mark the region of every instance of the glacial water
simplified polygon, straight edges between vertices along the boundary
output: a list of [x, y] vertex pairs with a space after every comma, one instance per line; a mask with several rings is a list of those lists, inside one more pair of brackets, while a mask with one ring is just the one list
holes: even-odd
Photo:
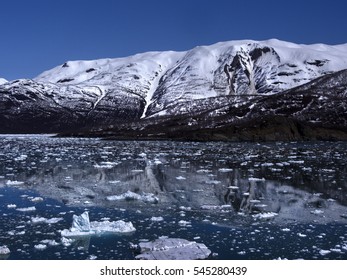
[[[6, 255], [0, 255], [0, 259], [135, 259], [129, 244], [137, 244], [142, 241], [151, 241], [163, 236], [185, 239], [205, 244], [213, 253], [212, 259], [347, 259], [347, 142], [244, 143], [145, 141], [106, 141], [98, 139], [57, 138], [35, 135], [2, 135], [0, 139], [0, 246], [7, 246], [11, 252]], [[132, 223], [136, 229], [134, 233], [104, 234], [75, 238], [68, 240], [62, 238], [61, 231], [71, 227], [73, 214], [79, 215], [88, 210], [91, 221], [114, 221], [121, 220]]]

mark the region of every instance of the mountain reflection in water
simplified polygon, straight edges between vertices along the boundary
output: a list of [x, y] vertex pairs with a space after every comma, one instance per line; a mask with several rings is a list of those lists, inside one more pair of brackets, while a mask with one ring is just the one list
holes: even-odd
[[170, 211], [184, 211], [207, 217], [215, 223], [229, 227], [250, 225], [258, 221], [268, 221], [272, 224], [287, 225], [294, 223], [315, 224], [339, 223], [344, 225], [347, 220], [347, 143], [342, 142], [264, 143], [232, 143], [212, 142], [206, 143], [158, 141], [105, 141], [97, 139], [55, 138], [35, 135], [27, 136], [6, 135], [0, 137], [0, 188], [17, 188], [21, 190], [33, 190], [42, 197], [52, 199], [62, 203], [67, 207], [86, 209], [96, 207], [104, 209], [121, 209], [150, 217]]

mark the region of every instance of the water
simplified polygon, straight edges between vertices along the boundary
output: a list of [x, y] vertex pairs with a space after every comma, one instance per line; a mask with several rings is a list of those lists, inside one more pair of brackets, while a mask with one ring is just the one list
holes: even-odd
[[[12, 252], [0, 258], [17, 259], [134, 259], [134, 253], [130, 248], [130, 243], [136, 244], [144, 240], [153, 240], [162, 236], [182, 238], [205, 244], [214, 254], [213, 259], [347, 259], [347, 142], [288, 143], [209, 143], [150, 141], [105, 141], [94, 139], [51, 138], [47, 136], [24, 136], [2, 135], [0, 141], [0, 246], [6, 245]], [[78, 215], [87, 210], [92, 221], [100, 221], [104, 219], [131, 221], [136, 229], [135, 233], [102, 235], [80, 238], [71, 243], [62, 242], [60, 231], [71, 227], [73, 213]], [[134, 198], [123, 199], [129, 190]], [[161, 217], [160, 221], [153, 221], [152, 217]]]

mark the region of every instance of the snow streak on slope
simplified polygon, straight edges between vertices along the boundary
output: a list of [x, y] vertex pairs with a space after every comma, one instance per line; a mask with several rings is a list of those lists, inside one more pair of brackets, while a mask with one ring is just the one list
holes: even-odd
[[89, 88], [97, 85], [99, 94], [101, 97], [95, 105], [104, 97], [112, 92], [114, 88], [124, 93], [137, 95], [145, 101], [145, 105], [147, 108], [151, 100], [152, 95], [156, 88], [161, 77], [182, 55], [182, 53], [174, 52], [151, 52], [149, 53], [140, 54], [125, 58], [113, 59], [103, 59], [92, 61], [75, 61], [67, 62], [62, 65], [45, 72], [34, 80], [44, 82], [49, 82], [62, 85], [62, 86], [73, 85], [80, 87], [85, 87]]

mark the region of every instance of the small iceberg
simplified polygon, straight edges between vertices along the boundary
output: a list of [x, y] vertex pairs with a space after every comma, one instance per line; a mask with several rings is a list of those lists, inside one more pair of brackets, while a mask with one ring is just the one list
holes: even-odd
[[5, 244], [4, 246], [0, 246], [0, 255], [6, 255], [10, 254], [10, 250], [9, 249]]
[[204, 244], [193, 241], [189, 241], [184, 239], [176, 238], [160, 238], [150, 242], [141, 242], [136, 247], [136, 245], [131, 248], [136, 249], [139, 253], [135, 258], [141, 260], [195, 260], [204, 259], [208, 258], [211, 254], [211, 252]]
[[100, 221], [102, 222], [94, 221], [90, 222], [88, 213], [87, 211], [78, 216], [73, 214], [73, 221], [72, 225], [70, 229], [65, 229], [60, 232], [63, 237], [74, 237], [94, 235], [100, 234], [111, 233], [130, 233], [136, 230], [131, 222], [124, 222], [123, 220], [113, 221]]
[[118, 201], [122, 200], [131, 201], [142, 201], [148, 203], [158, 203], [159, 199], [152, 193], [144, 193], [141, 195], [130, 191], [126, 191], [128, 192], [118, 195], [107, 196], [106, 199], [109, 201]]
[[265, 220], [274, 218], [275, 217], [279, 214], [278, 213], [270, 212], [263, 212], [265, 213], [260, 213], [252, 215], [254, 217], [252, 218], [259, 219], [265, 219]]

